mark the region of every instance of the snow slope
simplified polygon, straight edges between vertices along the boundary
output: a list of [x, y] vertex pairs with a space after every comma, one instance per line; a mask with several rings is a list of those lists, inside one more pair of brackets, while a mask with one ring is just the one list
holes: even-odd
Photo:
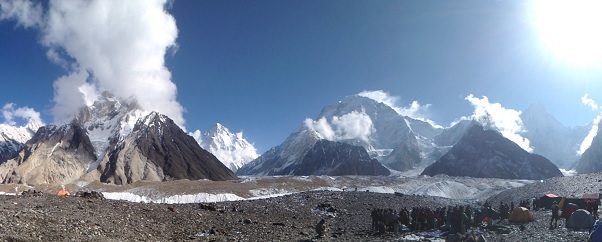
[[225, 165], [235, 173], [239, 168], [258, 157], [256, 148], [243, 137], [242, 131], [237, 133], [232, 133], [224, 126], [218, 123], [207, 131], [203, 133], [198, 130], [189, 134], [198, 142], [201, 147], [214, 155]]

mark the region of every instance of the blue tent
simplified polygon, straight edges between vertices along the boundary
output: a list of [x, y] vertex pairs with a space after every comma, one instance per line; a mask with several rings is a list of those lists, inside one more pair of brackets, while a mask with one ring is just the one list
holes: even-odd
[[590, 236], [589, 237], [590, 241], [596, 242], [597, 241], [602, 241], [602, 218], [601, 218], [596, 221], [591, 230]]

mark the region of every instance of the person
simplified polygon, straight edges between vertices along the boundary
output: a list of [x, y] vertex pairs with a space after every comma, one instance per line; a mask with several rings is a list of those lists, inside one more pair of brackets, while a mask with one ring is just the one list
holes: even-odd
[[[552, 215], [550, 223], [550, 228], [553, 228], [557, 227], [557, 223], [559, 218], [560, 218], [559, 211], [559, 207], [556, 201], [554, 201], [552, 206], [551, 207]], [[554, 226], [552, 227], [552, 223], [554, 223]]]
[[324, 236], [326, 232], [326, 229], [325, 220], [322, 218], [318, 223], [315, 228], [316, 232], [320, 238]]
[[598, 213], [599, 205], [599, 200], [596, 200], [592, 205], [593, 215], [595, 220], [599, 219]]

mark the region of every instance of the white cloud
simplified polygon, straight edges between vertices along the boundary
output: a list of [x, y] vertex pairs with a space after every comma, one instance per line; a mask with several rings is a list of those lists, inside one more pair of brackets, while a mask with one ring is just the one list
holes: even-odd
[[[588, 134], [584, 139], [581, 144], [579, 150], [577, 151], [578, 155], [581, 155], [590, 147], [593, 140], [596, 136], [598, 133], [600, 121], [602, 120], [602, 112], [601, 113], [597, 115], [594, 119], [592, 123], [592, 127]], [[602, 107], [598, 106], [597, 102], [589, 97], [589, 94], [586, 93], [581, 99], [582, 103], [587, 106], [589, 106], [592, 110], [601, 111], [602, 111]]]
[[54, 96], [53, 100], [55, 104], [52, 110], [54, 115], [55, 122], [62, 123], [68, 122], [73, 118], [77, 111], [85, 101], [79, 89], [80, 87], [85, 85], [86, 81], [89, 77], [88, 72], [84, 71], [79, 71], [77, 72], [73, 72], [67, 75], [61, 77], [56, 80], [53, 85], [54, 87]]
[[[90, 91], [102, 91], [107, 90], [124, 99], [134, 98], [145, 111], [157, 111], [167, 115], [183, 128], [185, 123], [183, 115], [184, 109], [176, 100], [177, 88], [171, 80], [171, 74], [165, 66], [164, 56], [170, 48], [175, 48], [178, 32], [175, 20], [164, 8], [169, 5], [168, 0], [151, 0], [107, 1], [103, 0], [79, 1], [50, 1], [46, 10], [42, 10], [40, 5], [24, 1], [11, 2], [0, 0], [2, 4], [2, 19], [15, 19], [20, 25], [38, 28], [42, 33], [41, 44], [49, 48], [47, 55], [50, 60], [68, 69], [69, 74], [55, 81], [55, 105], [53, 109], [56, 120], [61, 120], [77, 111], [77, 105], [65, 103], [66, 100], [81, 100], [80, 96], [85, 92], [88, 102], [93, 95]], [[83, 73], [90, 76], [82, 81]]]
[[533, 152], [533, 148], [530, 145], [530, 141], [526, 138], [522, 137], [521, 135], [525, 130], [520, 116], [521, 112], [503, 107], [500, 103], [490, 103], [487, 97], [485, 95], [480, 99], [471, 94], [464, 99], [473, 105], [475, 109], [472, 115], [468, 118], [476, 121], [485, 127], [492, 128], [500, 132], [503, 136], [519, 145], [520, 147], [529, 152]]
[[593, 120], [592, 127], [588, 134], [584, 139], [581, 144], [579, 150], [577, 151], [578, 155], [582, 155], [586, 150], [590, 148], [591, 144], [598, 133], [599, 126], [600, 122], [602, 119], [602, 113], [601, 113]]
[[414, 101], [406, 107], [398, 106], [399, 97], [389, 95], [388, 93], [381, 90], [374, 91], [362, 91], [357, 95], [372, 99], [376, 101], [384, 104], [390, 107], [394, 110], [401, 115], [426, 122], [432, 125], [433, 127], [442, 128], [442, 126], [438, 125], [433, 121], [427, 118], [430, 112], [429, 111], [431, 104], [421, 105], [418, 101]]
[[18, 125], [14, 118], [19, 118], [27, 121], [27, 123], [33, 122], [35, 125], [40, 126], [45, 125], [40, 116], [40, 113], [31, 108], [27, 107], [18, 107], [13, 103], [7, 103], [2, 108], [2, 115], [4, 119], [3, 123], [12, 126]]
[[22, 26], [26, 28], [34, 27], [40, 25], [42, 21], [42, 7], [40, 3], [31, 1], [19, 0], [15, 1], [7, 0], [0, 0], [0, 20], [15, 20], [19, 26]]
[[323, 117], [316, 121], [308, 118], [304, 122], [307, 128], [319, 134], [321, 138], [332, 141], [337, 141], [357, 139], [367, 144], [370, 142], [370, 136], [374, 131], [374, 127], [372, 121], [368, 115], [363, 112], [353, 111], [340, 117], [334, 116], [330, 122], [330, 123]]
[[582, 96], [581, 101], [584, 105], [589, 106], [592, 110], [596, 110], [600, 108], [599, 107], [596, 101], [590, 98], [588, 93], [587, 93]]

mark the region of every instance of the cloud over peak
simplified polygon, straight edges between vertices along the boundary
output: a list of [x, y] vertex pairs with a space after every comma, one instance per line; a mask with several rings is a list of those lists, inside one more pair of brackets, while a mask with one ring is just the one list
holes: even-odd
[[598, 105], [596, 101], [590, 98], [588, 93], [586, 93], [581, 99], [582, 104], [583, 104], [589, 107], [593, 110], [600, 112], [594, 119], [592, 122], [592, 127], [588, 134], [584, 139], [580, 145], [580, 147], [578, 151], [577, 152], [578, 155], [581, 155], [590, 147], [593, 140], [598, 133], [599, 127], [599, 125], [602, 119], [602, 109]]
[[521, 112], [503, 107], [500, 103], [491, 103], [485, 95], [481, 99], [471, 94], [464, 99], [471, 103], [475, 109], [470, 117], [463, 117], [462, 119], [474, 120], [485, 127], [492, 128], [500, 132], [503, 136], [517, 144], [526, 151], [532, 152], [534, 148], [530, 146], [530, 141], [526, 138], [521, 136], [521, 133], [525, 132], [524, 126], [521, 118], [520, 117]]
[[375, 91], [363, 91], [357, 94], [363, 97], [369, 98], [377, 102], [382, 103], [390, 107], [394, 110], [401, 115], [426, 122], [432, 125], [433, 127], [442, 128], [441, 126], [437, 124], [433, 121], [428, 118], [429, 113], [429, 109], [431, 106], [431, 104], [422, 105], [416, 100], [411, 103], [407, 106], [398, 106], [399, 97], [393, 96], [386, 92], [382, 90], [377, 90]]
[[42, 36], [40, 43], [48, 48], [47, 55], [50, 60], [66, 68], [68, 73], [54, 82], [55, 92], [53, 113], [57, 122], [71, 119], [79, 107], [75, 104], [89, 103], [95, 94], [107, 90], [124, 99], [134, 98], [141, 107], [148, 111], [157, 111], [167, 115], [183, 128], [185, 121], [183, 115], [184, 109], [176, 99], [177, 89], [171, 78], [171, 73], [165, 66], [165, 53], [175, 46], [178, 33], [174, 17], [165, 10], [168, 0], [137, 0], [125, 1], [83, 0], [81, 1], [50, 1], [47, 9], [43, 9], [41, 4], [34, 4], [28, 1], [0, 1], [2, 11], [0, 19], [13, 19], [21, 26], [38, 28]]
[[323, 139], [331, 141], [337, 141], [357, 139], [367, 144], [370, 142], [370, 136], [374, 131], [374, 126], [370, 117], [364, 112], [353, 111], [341, 116], [334, 116], [329, 122], [324, 116], [316, 121], [308, 117], [304, 122], [305, 126], [310, 130], [315, 132]]
[[2, 108], [2, 116], [4, 120], [3, 124], [14, 126], [18, 125], [15, 119], [19, 118], [27, 121], [27, 123], [31, 123], [35, 126], [39, 127], [45, 125], [40, 116], [40, 113], [31, 108], [27, 107], [18, 107], [13, 103], [7, 103]]

